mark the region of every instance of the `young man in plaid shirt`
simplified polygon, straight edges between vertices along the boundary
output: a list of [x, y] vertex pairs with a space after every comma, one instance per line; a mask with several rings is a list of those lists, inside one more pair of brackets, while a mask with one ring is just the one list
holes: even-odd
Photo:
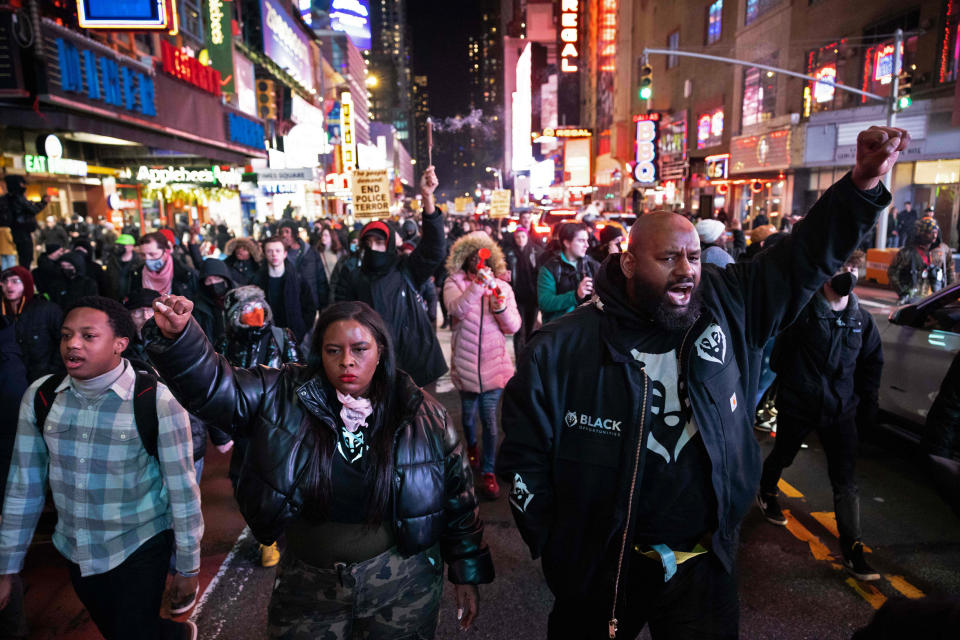
[[23, 396], [0, 525], [0, 609], [8, 603], [12, 575], [19, 572], [43, 507], [48, 481], [58, 515], [53, 544], [69, 561], [71, 583], [105, 639], [196, 638], [196, 626], [159, 617], [172, 548], [176, 551], [176, 571], [168, 594], [172, 602], [191, 600], [197, 590], [203, 528], [199, 489], [195, 481], [189, 415], [162, 384], [156, 384], [156, 456], [149, 452], [134, 419], [134, 390], [138, 374], [121, 355], [136, 332], [128, 311], [117, 302], [100, 296], [81, 299], [67, 314], [62, 324], [60, 350], [68, 374], [47, 400], [49, 411], [42, 425], [37, 423], [35, 396], [49, 375], [34, 382]]

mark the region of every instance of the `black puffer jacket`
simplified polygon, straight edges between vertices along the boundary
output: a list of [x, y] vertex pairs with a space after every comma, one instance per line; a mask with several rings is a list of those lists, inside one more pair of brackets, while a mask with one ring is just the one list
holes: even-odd
[[52, 301], [60, 306], [62, 310], [66, 311], [81, 297], [99, 295], [99, 290], [96, 280], [88, 275], [86, 260], [80, 252], [75, 251], [64, 254], [57, 263], [69, 262], [75, 268], [76, 274], [73, 278], [62, 277], [62, 279], [54, 283], [55, 287], [49, 294]]
[[[303, 486], [312, 444], [310, 433], [300, 442], [299, 433], [306, 411], [334, 429], [338, 419], [322, 382], [310, 376], [308, 368], [296, 365], [273, 368], [235, 369], [216, 353], [194, 320], [174, 342], [161, 338], [152, 320], [144, 330], [150, 335], [148, 353], [161, 377], [184, 407], [224, 431], [245, 435], [250, 441], [237, 491], [241, 511], [257, 539], [267, 544], [276, 540], [288, 523], [302, 513], [306, 499]], [[414, 385], [408, 375], [398, 372], [396, 398], [404, 409], [405, 418], [395, 428], [395, 461], [392, 524], [400, 553], [409, 556], [439, 543], [445, 561], [449, 564], [449, 579], [455, 584], [481, 584], [493, 580], [493, 566], [489, 551], [482, 543], [483, 526], [463, 445], [441, 404]]]

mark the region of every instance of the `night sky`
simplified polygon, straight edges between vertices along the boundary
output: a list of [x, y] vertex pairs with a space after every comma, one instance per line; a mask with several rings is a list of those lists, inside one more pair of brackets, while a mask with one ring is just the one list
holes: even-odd
[[460, 0], [408, 0], [407, 10], [413, 38], [414, 74], [428, 76], [428, 90], [431, 113], [434, 117], [445, 117], [467, 112], [469, 85], [467, 50], [467, 39], [472, 30], [479, 30], [479, 16], [474, 2]]

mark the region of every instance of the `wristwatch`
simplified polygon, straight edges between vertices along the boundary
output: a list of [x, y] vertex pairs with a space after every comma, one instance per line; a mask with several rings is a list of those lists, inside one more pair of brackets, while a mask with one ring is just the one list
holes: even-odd
[[177, 570], [177, 574], [186, 578], [193, 578], [199, 576], [200, 568], [192, 571], [185, 572]]

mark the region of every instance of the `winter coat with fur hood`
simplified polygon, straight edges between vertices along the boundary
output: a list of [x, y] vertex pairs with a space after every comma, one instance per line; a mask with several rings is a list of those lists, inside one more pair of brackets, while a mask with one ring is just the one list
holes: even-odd
[[479, 231], [462, 237], [452, 246], [447, 268], [452, 274], [445, 281], [443, 293], [445, 304], [452, 320], [451, 359], [451, 378], [455, 386], [462, 391], [477, 393], [503, 388], [514, 373], [514, 367], [509, 355], [505, 336], [520, 330], [521, 320], [512, 288], [509, 284], [498, 279], [496, 284], [506, 299], [506, 308], [498, 313], [492, 310], [492, 297], [485, 294], [485, 286], [474, 281], [463, 269], [464, 261], [480, 248], [488, 248], [492, 253], [487, 265], [496, 273], [502, 273], [506, 268], [502, 252], [487, 235]]

